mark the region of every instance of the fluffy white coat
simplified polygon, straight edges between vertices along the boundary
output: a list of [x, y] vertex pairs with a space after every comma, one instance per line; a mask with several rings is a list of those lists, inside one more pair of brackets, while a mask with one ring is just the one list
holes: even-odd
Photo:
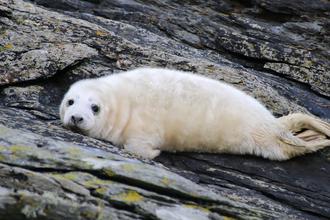
[[[305, 141], [292, 135], [288, 127], [292, 126], [274, 118], [270, 112], [256, 100], [233, 87], [212, 79], [184, 72], [157, 68], [141, 68], [135, 70], [94, 79], [82, 80], [73, 84], [62, 101], [60, 108], [60, 114], [62, 122], [68, 128], [99, 139], [109, 141], [118, 146], [122, 146], [127, 150], [148, 158], [153, 158], [159, 155], [162, 150], [169, 151], [190, 151], [247, 154], [259, 155], [269, 159], [284, 160], [293, 156], [316, 150], [307, 146]], [[292, 146], [304, 147], [308, 150], [291, 150]], [[330, 143], [321, 143], [323, 147]]]

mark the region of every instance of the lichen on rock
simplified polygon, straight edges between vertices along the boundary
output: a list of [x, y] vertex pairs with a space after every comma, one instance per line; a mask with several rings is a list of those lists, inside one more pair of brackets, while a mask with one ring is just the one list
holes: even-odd
[[0, 0], [0, 185], [0, 219], [9, 219], [207, 219], [326, 219], [330, 217], [329, 180], [329, 148], [284, 162], [275, 162], [252, 156], [192, 153], [163, 153], [154, 161], [132, 154], [109, 143], [66, 130], [59, 120], [58, 108], [64, 94], [72, 83], [81, 79], [113, 74], [143, 66], [172, 68], [202, 75], [230, 84], [259, 100], [277, 117], [296, 111], [317, 116], [330, 121], [329, 82], [329, 3], [325, 1], [232, 1], [99, 1], [46, 1]]

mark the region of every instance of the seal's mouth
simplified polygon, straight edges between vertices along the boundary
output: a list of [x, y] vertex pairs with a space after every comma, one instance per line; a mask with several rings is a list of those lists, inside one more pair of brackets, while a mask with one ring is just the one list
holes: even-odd
[[87, 132], [75, 125], [69, 125], [66, 127], [74, 132], [82, 134], [85, 134]]

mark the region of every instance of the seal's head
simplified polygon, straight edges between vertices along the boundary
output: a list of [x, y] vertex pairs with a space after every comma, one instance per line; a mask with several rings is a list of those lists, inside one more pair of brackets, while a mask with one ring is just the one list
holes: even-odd
[[60, 107], [60, 117], [65, 127], [71, 130], [88, 135], [93, 136], [97, 133], [99, 129], [103, 127], [106, 120], [107, 108], [104, 104], [104, 96], [102, 92], [102, 87], [97, 84], [95, 80], [82, 80], [72, 85], [68, 92], [64, 97]]

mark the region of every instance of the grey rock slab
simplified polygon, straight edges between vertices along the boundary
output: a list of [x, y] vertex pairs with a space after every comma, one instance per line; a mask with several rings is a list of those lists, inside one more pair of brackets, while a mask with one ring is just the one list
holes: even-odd
[[[312, 155], [308, 155], [283, 162], [270, 161], [262, 158], [249, 158], [249, 156], [230, 155], [220, 154], [222, 155], [189, 153], [181, 156], [168, 154], [159, 157], [158, 160], [164, 160], [168, 167], [171, 167], [171, 161], [175, 161], [176, 167], [180, 170], [188, 170], [193, 172], [196, 176], [197, 181], [209, 184], [214, 189], [222, 195], [251, 205], [255, 202], [265, 208], [285, 213], [289, 216], [297, 216], [291, 218], [307, 219], [314, 218], [303, 213], [292, 212], [291, 208], [294, 207], [298, 210], [308, 210], [309, 214], [319, 215], [328, 218], [330, 210], [329, 208], [330, 204], [328, 177], [330, 168], [329, 163], [329, 148]], [[198, 163], [194, 160], [198, 158]], [[262, 192], [260, 194], [255, 192]]]
[[233, 52], [241, 54], [245, 56], [260, 59], [285, 62], [299, 66], [307, 68], [318, 66], [317, 60], [310, 51], [299, 49], [289, 46], [278, 44], [271, 43], [266, 41], [262, 41], [258, 39], [242, 35], [242, 34], [236, 31], [228, 29], [223, 28], [219, 28], [218, 32], [217, 43], [229, 50]]
[[[172, 203], [171, 207], [180, 210], [189, 209], [188, 213], [197, 213], [196, 216], [208, 216], [210, 211], [216, 213], [228, 215], [249, 217], [254, 216], [268, 216], [273, 218], [279, 214], [268, 215], [265, 211], [250, 207], [230, 200], [200, 186], [180, 176], [169, 171], [146, 164], [139, 161], [126, 158], [96, 149], [68, 144], [38, 135], [19, 131], [0, 126], [0, 161], [9, 165], [39, 170], [51, 170], [59, 172], [75, 171], [81, 171], [95, 173], [100, 177], [117, 181], [144, 189], [133, 190], [126, 187], [124, 193], [111, 184], [95, 189], [94, 195], [111, 202], [126, 206], [134, 206], [139, 214], [149, 212], [153, 215], [166, 216], [166, 211], [171, 212], [164, 207], [157, 213], [159, 202], [150, 211], [150, 206], [146, 205], [152, 201], [143, 199], [143, 193], [146, 197], [161, 198], [163, 194], [171, 197], [184, 199], [189, 201], [186, 206], [178, 203], [174, 204]], [[86, 181], [73, 183], [67, 179], [59, 177], [59, 175], [53, 175], [54, 177], [50, 180], [46, 177], [42, 177], [46, 179], [58, 188], [78, 195], [88, 196], [88, 192], [80, 187], [76, 187], [75, 184], [79, 184], [83, 186]], [[203, 207], [199, 208], [197, 201], [204, 201], [205, 204], [212, 203], [211, 207]], [[93, 181], [99, 185], [101, 181]], [[168, 199], [162, 199], [162, 201], [172, 201]], [[146, 192], [146, 190], [151, 191], [151, 193]], [[157, 196], [154, 194], [162, 194]], [[123, 205], [122, 201], [126, 201]]]
[[71, 145], [64, 142], [57, 141], [31, 133], [27, 133], [16, 130], [9, 129], [0, 125], [1, 148], [0, 161], [9, 164], [20, 166], [48, 169], [71, 170], [83, 170], [98, 171], [106, 176], [112, 177], [116, 179], [125, 179], [136, 184], [143, 185], [160, 188], [164, 190], [171, 190], [176, 193], [181, 193], [185, 196], [192, 197], [198, 197], [206, 199], [221, 201], [225, 203], [232, 203], [228, 200], [220, 197], [206, 190], [179, 176], [168, 171], [136, 161], [96, 149]]
[[186, 204], [179, 204], [184, 202], [181, 200], [164, 195], [153, 192], [136, 187], [114, 181], [101, 179], [95, 176], [85, 172], [72, 172], [64, 174], [48, 174], [51, 176], [55, 176], [59, 179], [70, 180], [82, 185], [87, 188], [90, 189], [93, 196], [103, 199], [118, 207], [131, 207], [143, 216], [152, 216], [159, 219], [174, 219], [209, 219], [213, 216], [218, 216], [219, 219], [222, 219], [221, 215], [212, 212], [208, 209], [198, 205], [191, 201]]
[[289, 64], [283, 63], [268, 62], [264, 64], [264, 68], [272, 70], [282, 74], [288, 75], [301, 82], [310, 84], [312, 88], [312, 89], [318, 92], [323, 95], [328, 96], [330, 92], [330, 73], [328, 69], [326, 67], [323, 69], [306, 68]]
[[25, 81], [48, 78], [54, 75], [58, 71], [63, 69], [83, 59], [89, 58], [97, 54], [96, 50], [87, 46], [83, 44], [68, 44], [64, 45], [53, 45], [47, 48], [31, 50], [21, 54], [12, 59], [0, 63], [0, 65], [5, 67], [0, 77], [0, 84], [11, 84]]
[[[330, 62], [328, 3], [322, 0], [310, 2], [300, 1], [259, 1], [249, 2], [224, 0], [220, 3], [215, 1], [79, 1], [33, 1], [46, 7], [42, 7], [27, 1], [10, 1], [0, 0], [0, 63], [0, 71], [12, 72], [2, 83], [0, 97], [0, 124], [20, 130], [7, 130], [10, 134], [1, 136], [0, 160], [5, 163], [2, 167], [3, 204], [9, 209], [0, 209], [0, 213], [11, 219], [45, 219], [45, 205], [53, 208], [49, 215], [63, 219], [66, 212], [69, 219], [102, 219], [100, 214], [94, 215], [97, 209], [104, 214], [104, 219], [146, 219], [187, 218], [214, 219], [228, 218], [255, 219], [324, 219], [329, 217], [328, 174], [329, 148], [286, 162], [267, 161], [252, 156], [162, 153], [163, 160], [159, 163], [130, 154], [108, 143], [65, 130], [59, 120], [58, 106], [69, 85], [79, 79], [101, 76], [142, 66], [165, 67], [188, 71], [228, 83], [258, 99], [277, 116], [294, 112], [301, 112], [325, 118], [330, 118], [327, 82], [327, 67]], [[196, 182], [196, 185], [171, 173], [169, 169]], [[19, 70], [23, 75], [14, 74], [19, 64], [27, 64]], [[52, 56], [39, 56], [43, 50]], [[93, 210], [81, 215], [83, 208]], [[80, 207], [78, 211], [69, 212], [76, 207]], [[62, 200], [69, 202], [65, 208]], [[56, 194], [48, 193], [53, 188]], [[225, 34], [218, 30], [229, 30]], [[29, 197], [21, 199], [23, 194]]]
[[101, 203], [94, 205], [95, 204], [81, 203], [68, 199], [60, 198], [57, 194], [50, 192], [46, 192], [41, 195], [36, 193], [25, 190], [16, 190], [14, 191], [0, 186], [0, 215], [2, 220], [37, 219], [46, 219], [59, 220], [66, 219], [70, 220], [83, 219], [112, 219], [116, 220], [123, 219], [138, 219], [139, 216], [125, 211], [119, 211], [110, 207], [103, 207]]

